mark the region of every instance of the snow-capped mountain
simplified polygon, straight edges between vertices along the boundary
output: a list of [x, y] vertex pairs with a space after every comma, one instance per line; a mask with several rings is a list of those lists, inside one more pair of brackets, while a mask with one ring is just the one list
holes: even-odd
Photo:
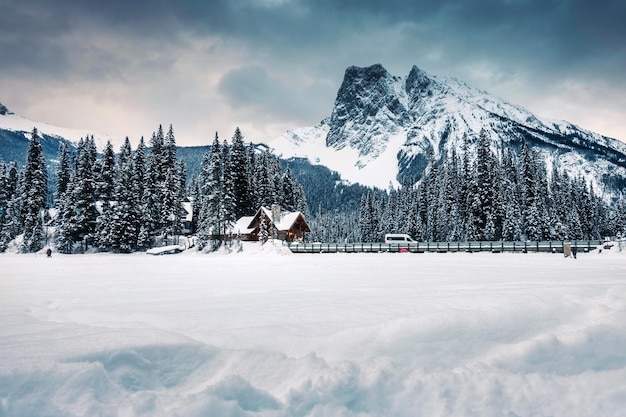
[[38, 132], [43, 135], [60, 139], [64, 139], [77, 144], [79, 140], [88, 136], [94, 136], [98, 148], [103, 148], [107, 140], [112, 139], [107, 135], [88, 130], [64, 128], [45, 123], [33, 121], [13, 113], [9, 111], [7, 107], [0, 103], [0, 130], [2, 130], [16, 133], [30, 139], [31, 133], [34, 127], [37, 128]]
[[508, 146], [518, 149], [524, 139], [545, 158], [549, 168], [554, 160], [571, 175], [581, 175], [598, 189], [611, 194], [625, 185], [626, 171], [626, 144], [579, 127], [565, 121], [554, 121], [540, 118], [527, 110], [472, 87], [454, 78], [430, 75], [414, 66], [406, 78], [392, 75], [382, 66], [378, 64], [366, 68], [348, 67], [337, 95], [331, 115], [315, 126], [290, 130], [268, 144], [284, 157], [298, 156], [326, 166], [338, 172], [347, 180], [367, 185], [384, 187], [404, 176], [420, 177], [426, 166], [430, 153], [439, 159], [452, 149], [461, 153], [465, 135], [472, 153], [475, 139], [483, 128], [492, 141], [492, 148], [495, 152], [501, 146]]

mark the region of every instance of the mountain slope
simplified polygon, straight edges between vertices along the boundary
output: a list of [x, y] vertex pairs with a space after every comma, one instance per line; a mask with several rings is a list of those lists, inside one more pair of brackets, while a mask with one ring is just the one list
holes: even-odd
[[57, 154], [60, 141], [64, 140], [76, 144], [82, 138], [93, 135], [99, 148], [102, 149], [109, 138], [108, 136], [87, 130], [71, 129], [54, 126], [49, 124], [30, 120], [10, 112], [5, 105], [0, 104], [0, 158], [6, 161], [15, 161], [21, 164], [25, 162], [28, 145], [33, 128], [36, 127], [42, 138], [42, 145], [44, 149], [44, 153], [47, 159]]
[[581, 128], [568, 122], [543, 119], [522, 108], [490, 95], [453, 78], [433, 76], [414, 66], [407, 77], [392, 76], [380, 64], [365, 68], [349, 67], [337, 95], [331, 115], [315, 126], [291, 130], [268, 144], [285, 157], [292, 156], [305, 157], [339, 172], [346, 179], [364, 184], [382, 187], [404, 176], [421, 177], [431, 153], [437, 160], [453, 150], [461, 153], [465, 135], [472, 153], [475, 139], [483, 128], [492, 140], [492, 149], [495, 153], [501, 145], [518, 149], [524, 139], [539, 152], [547, 162], [557, 161], [560, 167], [573, 175], [581, 175], [594, 184], [597, 190], [618, 188], [626, 177], [626, 144]]

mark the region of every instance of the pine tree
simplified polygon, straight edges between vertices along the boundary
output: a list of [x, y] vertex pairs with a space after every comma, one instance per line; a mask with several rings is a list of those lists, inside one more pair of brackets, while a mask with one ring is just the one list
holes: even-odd
[[258, 240], [263, 244], [265, 244], [269, 238], [269, 234], [268, 227], [267, 223], [263, 217], [262, 216], [259, 225]]
[[[182, 199], [184, 195], [184, 179], [181, 180], [176, 154], [176, 143], [172, 124], [169, 128], [164, 141], [163, 152], [164, 162], [162, 166], [163, 174], [163, 182], [161, 185], [161, 193], [163, 200], [161, 217], [163, 226], [166, 228], [166, 235], [174, 236], [180, 234], [182, 227], [181, 221]], [[181, 181], [183, 186], [181, 191]]]
[[242, 135], [240, 129], [237, 127], [232, 138], [232, 147], [230, 152], [227, 171], [229, 171], [232, 182], [232, 189], [235, 207], [234, 218], [238, 219], [242, 216], [251, 214], [254, 209], [251, 199], [251, 191], [249, 187], [248, 166], [248, 157], [246, 153]]
[[138, 202], [142, 201], [144, 193], [145, 186], [144, 182], [147, 168], [146, 163], [146, 148], [144, 138], [141, 137], [138, 145], [133, 154], [133, 193], [135, 201]]
[[152, 243], [152, 233], [154, 229], [153, 215], [157, 210], [154, 206], [153, 193], [154, 189], [146, 190], [148, 183], [151, 187], [152, 182], [148, 169], [148, 164], [146, 156], [146, 145], [142, 136], [133, 156], [133, 193], [134, 199], [138, 204], [138, 215], [139, 231], [136, 244], [138, 249], [145, 249], [151, 247]]
[[296, 194], [293, 180], [291, 170], [288, 165], [287, 168], [282, 178], [281, 185], [282, 183], [282, 192], [283, 198], [281, 202], [281, 206], [283, 206], [286, 211], [292, 211], [297, 210]]
[[19, 176], [16, 163], [7, 164], [0, 160], [0, 252], [4, 252], [7, 248], [9, 244], [20, 232], [20, 197], [18, 193]]
[[74, 170], [71, 180], [71, 184], [68, 190], [72, 195], [67, 197], [68, 223], [68, 231], [71, 235], [73, 241], [81, 240], [89, 240], [95, 230], [96, 220], [98, 216], [98, 212], [96, 208], [96, 186], [94, 170], [97, 154], [93, 137], [87, 137], [84, 141], [80, 142], [76, 157]]
[[[496, 165], [496, 161], [489, 147], [489, 139], [485, 130], [481, 130], [478, 140], [477, 147], [477, 152], [475, 164], [475, 191], [477, 195], [473, 202], [475, 222], [480, 238], [486, 237], [487, 233], [485, 228], [490, 227], [489, 233], [495, 239], [495, 223], [494, 212], [496, 211], [495, 196], [494, 192], [496, 188], [494, 173], [494, 168]], [[491, 216], [491, 224], [488, 224], [487, 216]]]
[[69, 185], [71, 174], [71, 156], [70, 151], [67, 145], [64, 141], [61, 140], [57, 159], [58, 163], [56, 173], [56, 186], [55, 201], [59, 201], [66, 192]]
[[163, 194], [166, 175], [164, 164], [166, 158], [164, 150], [164, 139], [162, 127], [160, 125], [157, 133], [153, 133], [150, 142], [150, 152], [143, 181], [144, 187], [142, 198], [142, 218], [140, 234], [138, 238], [140, 247], [151, 247], [155, 236], [162, 231], [165, 226], [166, 222], [163, 218], [164, 209], [163, 200]]
[[43, 240], [44, 236], [42, 213], [46, 208], [46, 204], [48, 184], [48, 176], [45, 161], [38, 131], [35, 127], [32, 132], [28, 150], [27, 161], [24, 173], [22, 192], [23, 197], [21, 211], [23, 218], [23, 225], [24, 237], [21, 249], [24, 252], [36, 252], [42, 248], [44, 244]]
[[222, 147], [222, 199], [218, 216], [218, 229], [221, 234], [225, 235], [227, 230], [229, 230], [236, 221], [237, 203], [235, 178], [234, 173], [237, 169], [233, 167], [231, 149], [225, 141]]
[[95, 170], [96, 195], [96, 199], [101, 205], [102, 211], [96, 220], [96, 228], [94, 233], [95, 243], [101, 250], [109, 250], [111, 246], [111, 235], [110, 237], [112, 216], [111, 209], [114, 197], [115, 185], [115, 154], [111, 142], [107, 140], [103, 155], [102, 160], [97, 162]]
[[102, 202], [104, 212], [108, 209], [113, 198], [115, 187], [115, 155], [112, 143], [108, 140], [103, 153], [102, 160], [98, 165], [98, 169], [96, 171], [96, 196], [97, 200]]
[[127, 137], [118, 156], [117, 169], [115, 175], [115, 197], [116, 203], [112, 210], [111, 217], [109, 243], [110, 241], [110, 249], [116, 252], [128, 253], [134, 251], [137, 247], [138, 237], [140, 229], [140, 217], [138, 211], [138, 206], [133, 186], [135, 181], [134, 174], [134, 167], [131, 146]]
[[203, 161], [203, 169], [201, 173], [200, 184], [200, 191], [202, 198], [202, 206], [200, 212], [200, 220], [198, 228], [198, 235], [202, 246], [220, 232], [223, 209], [223, 201], [222, 152], [217, 133], [216, 132], [210, 153]]
[[258, 205], [267, 207], [276, 202], [275, 189], [273, 181], [273, 176], [271, 158], [269, 151], [265, 151], [257, 161], [257, 167], [256, 172], [257, 178], [255, 182], [257, 187], [254, 191], [256, 195], [256, 200]]

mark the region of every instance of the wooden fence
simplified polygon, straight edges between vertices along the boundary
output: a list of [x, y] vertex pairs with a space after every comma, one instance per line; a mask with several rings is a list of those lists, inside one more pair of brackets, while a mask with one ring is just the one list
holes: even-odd
[[449, 252], [482, 252], [487, 251], [496, 253], [501, 252], [539, 252], [562, 253], [567, 245], [580, 252], [587, 252], [594, 249], [605, 242], [601, 240], [578, 240], [574, 241], [479, 241], [457, 242], [424, 242], [374, 243], [293, 243], [288, 246], [293, 253], [397, 253], [408, 252], [413, 253], [436, 252], [442, 253]]

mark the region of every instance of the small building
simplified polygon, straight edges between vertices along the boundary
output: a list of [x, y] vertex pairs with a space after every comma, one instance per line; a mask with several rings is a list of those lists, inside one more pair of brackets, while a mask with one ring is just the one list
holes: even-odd
[[277, 239], [289, 242], [300, 241], [305, 241], [305, 233], [311, 231], [303, 215], [300, 211], [290, 212], [281, 212], [280, 206], [274, 204], [271, 209], [264, 207], [259, 208], [254, 216], [245, 216], [239, 219], [235, 224], [232, 230], [234, 236], [239, 235], [242, 240], [259, 240], [259, 234], [261, 227], [261, 222], [265, 223], [266, 230], [269, 232], [270, 238], [274, 232]]
[[189, 200], [185, 200], [182, 204], [182, 208], [181, 213], [182, 216], [181, 220], [182, 224], [182, 231], [181, 231], [183, 235], [189, 235], [193, 233], [192, 225], [193, 217], [193, 202]]

